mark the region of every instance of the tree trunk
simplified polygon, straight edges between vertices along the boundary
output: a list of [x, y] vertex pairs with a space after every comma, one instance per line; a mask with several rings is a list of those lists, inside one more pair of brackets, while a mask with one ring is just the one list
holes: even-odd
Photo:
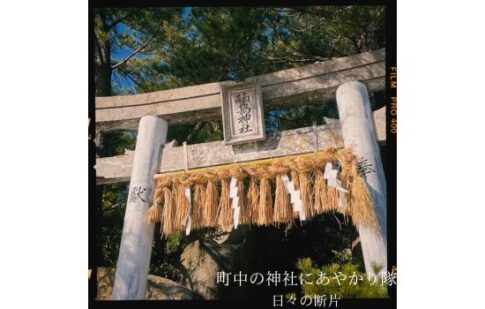
[[[111, 78], [112, 74], [111, 61], [111, 47], [109, 39], [104, 42], [100, 41], [98, 37], [94, 34], [95, 44], [95, 96], [112, 96]], [[102, 201], [104, 190], [104, 185], [96, 185], [96, 207], [98, 223], [101, 225], [102, 219]], [[96, 129], [96, 136], [94, 141], [96, 146], [96, 157], [103, 156], [103, 131]], [[102, 21], [104, 28], [107, 29], [106, 16], [101, 12], [99, 15]], [[99, 255], [98, 262], [105, 263], [102, 260], [102, 256]]]
[[108, 62], [108, 64], [102, 63], [101, 65], [97, 65], [95, 70], [96, 70], [95, 74], [96, 78], [96, 88], [95, 95], [98, 96], [111, 96], [112, 94], [111, 80], [112, 72], [111, 66]]
[[[111, 59], [111, 44], [110, 39], [108, 34], [108, 39], [104, 41], [95, 35], [94, 34], [95, 41], [95, 58], [96, 56], [95, 73], [96, 96], [112, 96], [111, 78], [112, 74]], [[103, 26], [103, 30], [107, 35], [109, 31], [108, 23], [105, 14], [100, 10], [99, 17]]]

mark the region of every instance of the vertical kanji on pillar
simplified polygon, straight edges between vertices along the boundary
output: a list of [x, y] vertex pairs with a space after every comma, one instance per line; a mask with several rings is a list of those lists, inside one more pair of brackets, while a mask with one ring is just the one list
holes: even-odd
[[153, 184], [153, 177], [156, 173], [160, 160], [161, 146], [165, 144], [168, 126], [166, 121], [156, 116], [146, 116], [140, 119], [128, 197], [124, 220], [122, 236], [112, 297], [113, 300], [132, 300], [144, 298], [150, 261], [154, 230], [154, 225], [145, 223], [144, 216], [151, 203]]
[[361, 243], [366, 271], [368, 273], [375, 273], [377, 267], [380, 272], [387, 272], [387, 228], [386, 205], [386, 182], [382, 163], [375, 133], [367, 88], [363, 83], [354, 81], [345, 83], [338, 87], [336, 94], [337, 103], [340, 119], [343, 139], [345, 147], [351, 147], [352, 151], [359, 159], [362, 165], [368, 167], [365, 177], [368, 185], [372, 194], [374, 210], [379, 220], [380, 230], [375, 230], [367, 226], [359, 225], [357, 227]]

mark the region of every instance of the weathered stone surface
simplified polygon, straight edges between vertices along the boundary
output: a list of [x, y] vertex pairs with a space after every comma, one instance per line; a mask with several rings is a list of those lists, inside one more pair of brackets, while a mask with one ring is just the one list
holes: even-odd
[[154, 231], [154, 224], [147, 224], [144, 220], [145, 214], [151, 204], [154, 183], [151, 179], [157, 170], [160, 159], [160, 150], [166, 141], [168, 125], [166, 121], [156, 116], [145, 116], [140, 120], [129, 190], [124, 218], [122, 235], [117, 264], [117, 269], [113, 291], [112, 298], [116, 300], [130, 300], [143, 299], [145, 294], [150, 262]]
[[[268, 137], [266, 141], [233, 146], [225, 144], [221, 141], [190, 145], [187, 146], [188, 165], [190, 169], [215, 165], [274, 157], [303, 153], [313, 151], [314, 147], [314, 132], [312, 127], [307, 127], [294, 130], [283, 131], [276, 135]], [[124, 155], [102, 158], [97, 158], [96, 163], [97, 184], [102, 184], [129, 181], [132, 167], [133, 157], [133, 151], [126, 151]], [[158, 173], [181, 170], [185, 166], [183, 149], [172, 142], [165, 145]], [[318, 150], [330, 146], [337, 146], [335, 142], [341, 142], [340, 120], [324, 117], [326, 125], [317, 126], [318, 140]], [[386, 106], [373, 112], [373, 119], [377, 140], [385, 145], [386, 135]]]
[[[251, 77], [247, 81], [257, 80], [261, 82], [265, 111], [280, 107], [299, 106], [301, 102], [316, 103], [334, 97], [336, 88], [341, 84], [350, 81], [358, 80], [364, 82], [371, 91], [379, 91], [385, 89], [385, 48], [373, 51], [306, 65], [297, 68]], [[221, 85], [234, 83], [226, 81], [219, 83], [213, 83], [142, 94], [124, 96], [96, 97], [96, 126], [103, 131], [118, 129], [129, 129], [136, 130], [137, 119], [147, 115], [156, 115], [163, 116], [170, 124], [179, 123], [187, 123], [202, 119], [217, 118], [221, 116]]]
[[[149, 275], [148, 278], [147, 287], [145, 295], [145, 299], [154, 300], [183, 300], [200, 299], [201, 296], [182, 285], [171, 280], [157, 276]], [[112, 291], [114, 282], [115, 268], [111, 268], [99, 267], [97, 270], [97, 282], [98, 284], [96, 300], [112, 300]]]
[[184, 300], [201, 299], [202, 297], [196, 293], [184, 286], [169, 279], [153, 275], [149, 275], [147, 289], [145, 299], [154, 300]]
[[218, 295], [218, 287], [216, 283], [217, 271], [232, 269], [237, 262], [236, 245], [224, 244], [218, 244], [213, 241], [202, 242], [198, 240], [186, 246], [181, 256], [181, 264], [185, 267], [187, 275], [185, 285], [202, 296], [205, 299], [215, 299]]
[[114, 283], [115, 272], [115, 268], [97, 267], [97, 293], [96, 300], [111, 300], [112, 291]]
[[134, 151], [125, 150], [125, 154], [116, 156], [101, 158], [96, 158], [96, 164], [95, 168], [97, 172], [96, 184], [100, 184], [104, 184], [120, 182], [129, 181], [132, 170], [133, 165]]
[[[219, 141], [188, 145], [187, 150], [188, 165], [189, 169], [200, 168], [233, 163], [238, 163], [262, 159], [307, 153], [318, 150], [322, 150], [327, 147], [337, 147], [342, 146], [340, 128], [338, 124], [336, 125], [323, 125], [314, 127], [308, 127], [283, 131], [267, 137], [265, 141], [236, 145], [227, 145], [223, 141]], [[163, 150], [163, 153], [159, 173], [171, 172], [183, 170], [185, 165], [184, 157], [185, 159], [184, 147], [170, 147], [166, 146]]]
[[357, 225], [363, 253], [365, 267], [367, 273], [374, 273], [375, 265], [380, 265], [382, 273], [387, 270], [387, 198], [386, 181], [382, 162], [375, 132], [367, 87], [362, 82], [353, 82], [346, 83], [341, 85], [336, 92], [337, 104], [340, 116], [343, 140], [346, 147], [353, 147], [351, 152], [373, 169], [365, 175], [366, 182], [372, 195], [373, 207], [379, 222], [379, 229], [373, 229], [368, 226], [361, 224]]

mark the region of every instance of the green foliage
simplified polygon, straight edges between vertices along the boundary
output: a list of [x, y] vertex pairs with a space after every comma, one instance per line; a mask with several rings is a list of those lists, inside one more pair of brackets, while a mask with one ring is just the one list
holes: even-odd
[[[101, 257], [100, 266], [115, 267], [118, 258], [119, 248], [121, 241], [122, 232], [126, 202], [128, 195], [128, 183], [116, 183], [118, 184], [105, 185], [102, 200], [102, 220], [100, 237]], [[182, 249], [185, 244], [181, 233], [176, 233], [165, 239], [156, 236], [154, 242], [155, 247], [153, 250], [150, 267], [150, 273], [177, 281], [182, 276], [178, 266], [178, 259]]]
[[175, 252], [179, 248], [181, 241], [182, 234], [180, 232], [176, 232], [168, 237], [167, 239], [166, 246], [166, 252], [169, 254]]
[[176, 266], [177, 264], [171, 261], [162, 261], [158, 263], [152, 261], [150, 265], [149, 273], [155, 275], [170, 279], [171, 280], [180, 282], [182, 278], [182, 274], [179, 268], [179, 267]]
[[125, 154], [125, 150], [134, 150], [136, 142], [136, 133], [131, 131], [121, 130], [117, 130], [108, 132], [103, 135], [102, 148], [98, 150], [98, 155], [102, 157], [106, 157]]
[[96, 91], [97, 96], [107, 96], [112, 95], [112, 89], [117, 93], [133, 93], [132, 89], [128, 89], [120, 83], [120, 79], [128, 80], [138, 88], [150, 89], [150, 85], [158, 84], [159, 76], [160, 57], [157, 51], [162, 49], [165, 39], [180, 22], [181, 8], [148, 8], [144, 9], [134, 8], [105, 8], [94, 10], [95, 69]]
[[[249, 7], [193, 7], [185, 18], [183, 8], [111, 9], [96, 9], [94, 17], [96, 78], [99, 84], [112, 78], [114, 93], [140, 93], [223, 80], [243, 80], [247, 77], [315, 62], [385, 47], [385, 8], [381, 6], [317, 6], [284, 8], [264, 7], [253, 8]], [[134, 52], [133, 58], [123, 61]], [[126, 82], [132, 85], [127, 88]]]
[[[97, 95], [141, 93], [224, 80], [243, 80], [248, 77], [375, 49], [385, 47], [385, 6], [315, 6], [286, 8], [266, 7], [208, 7], [180, 8], [114, 8], [96, 9], [94, 14], [95, 54]], [[321, 104], [268, 112], [266, 119], [268, 132], [311, 125], [314, 121], [321, 125], [323, 115], [336, 118], [335, 103], [325, 106]], [[194, 123], [171, 127], [169, 138], [180, 142], [197, 143], [222, 139], [222, 126], [218, 121]], [[121, 149], [108, 152], [123, 153]]]
[[[365, 273], [361, 271], [362, 266], [355, 262], [352, 258], [350, 249], [339, 251], [334, 251], [335, 256], [333, 263], [324, 266], [320, 268], [314, 266], [312, 260], [309, 258], [300, 259], [297, 263], [297, 269], [302, 273], [311, 275], [304, 277], [307, 282], [302, 285], [302, 292], [306, 295], [310, 296], [317, 295], [336, 295], [343, 298], [380, 298], [387, 297], [387, 291], [386, 286], [381, 285], [379, 281], [375, 282], [369, 281]], [[342, 274], [347, 277], [339, 282], [332, 279], [335, 274]], [[327, 281], [317, 281], [322, 274], [331, 279]], [[353, 277], [355, 281], [351, 279]]]
[[115, 266], [117, 260], [121, 239], [124, 214], [126, 207], [126, 203], [128, 192], [128, 183], [115, 183], [117, 184], [105, 185], [102, 200], [102, 220], [100, 237], [101, 247], [101, 259], [102, 265], [109, 266]]

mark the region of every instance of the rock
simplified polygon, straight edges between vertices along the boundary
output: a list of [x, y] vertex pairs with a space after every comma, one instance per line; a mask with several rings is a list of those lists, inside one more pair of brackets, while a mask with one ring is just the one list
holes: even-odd
[[186, 272], [185, 285], [202, 296], [205, 299], [216, 299], [219, 295], [218, 287], [216, 283], [217, 271], [227, 271], [232, 269], [237, 262], [236, 257], [237, 245], [225, 244], [219, 244], [214, 241], [210, 240], [202, 242], [197, 240], [185, 247], [181, 255], [181, 263], [184, 267]]
[[184, 286], [180, 284], [169, 279], [153, 275], [148, 275], [148, 282], [147, 291], [144, 299], [153, 300], [184, 300], [201, 299], [202, 297], [196, 293]]
[[115, 272], [115, 268], [97, 267], [97, 293], [96, 300], [111, 300], [112, 291], [114, 283]]
[[[165, 278], [153, 275], [148, 275], [147, 290], [146, 289], [145, 299], [152, 300], [182, 300], [201, 299], [202, 297], [181, 284]], [[115, 268], [98, 267], [97, 270], [97, 280], [98, 286], [96, 300], [111, 300], [112, 291], [114, 283], [115, 272]]]

